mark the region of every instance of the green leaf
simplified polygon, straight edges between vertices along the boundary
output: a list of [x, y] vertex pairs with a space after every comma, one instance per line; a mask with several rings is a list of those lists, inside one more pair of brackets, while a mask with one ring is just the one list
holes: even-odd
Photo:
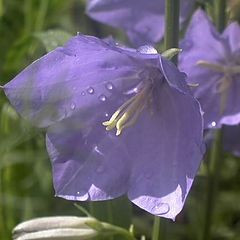
[[47, 30], [49, 31], [36, 33], [35, 32], [34, 36], [41, 41], [44, 46], [45, 47], [47, 52], [49, 52], [53, 50], [59, 46], [61, 46], [66, 42], [72, 37], [72, 35], [62, 30]]

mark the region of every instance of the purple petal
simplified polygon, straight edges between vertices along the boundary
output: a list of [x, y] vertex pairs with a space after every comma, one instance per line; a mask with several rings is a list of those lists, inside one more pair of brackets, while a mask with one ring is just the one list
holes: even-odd
[[115, 198], [127, 192], [128, 182], [130, 169], [129, 164], [131, 161], [126, 149], [126, 145], [114, 135], [114, 132], [107, 132], [101, 123], [107, 119], [105, 111], [103, 107], [102, 112], [102, 116], [95, 114], [96, 119], [83, 123], [79, 122], [80, 117], [68, 119], [52, 126], [48, 129], [47, 138], [47, 146], [48, 152], [52, 161], [53, 170], [54, 186], [57, 196], [63, 197], [69, 200], [76, 200], [80, 201], [91, 200], [103, 200]]
[[239, 51], [240, 47], [240, 27], [238, 23], [237, 22], [233, 22], [225, 29], [223, 33], [223, 37], [227, 39], [231, 48], [231, 49], [234, 54], [234, 51]]
[[10, 100], [12, 104], [22, 116], [31, 121], [38, 126], [43, 127], [49, 126], [53, 123], [70, 117], [81, 111], [83, 117], [87, 116], [103, 101], [107, 101], [111, 99], [113, 93], [127, 91], [131, 86], [135, 87], [141, 79], [141, 75], [143, 67], [141, 62], [137, 59], [138, 55], [142, 55], [143, 60], [145, 55], [136, 52], [122, 53], [126, 51], [108, 44], [103, 41], [93, 37], [85, 36], [80, 35], [71, 39], [63, 48], [58, 48], [33, 63], [23, 71], [16, 76], [13, 80], [4, 86], [5, 93]]
[[[122, 29], [126, 32], [132, 43], [138, 46], [145, 44], [153, 44], [157, 42], [163, 38], [164, 32], [164, 24], [165, 0], [151, 0], [147, 1], [143, 0], [119, 0], [115, 1], [111, 0], [88, 0], [87, 12], [89, 16], [96, 20], [109, 25], [115, 27]], [[193, 8], [195, 1], [191, 0], [180, 0], [181, 8], [180, 21], [181, 23], [186, 20]]]
[[205, 68], [197, 66], [197, 61], [202, 60], [212, 62], [218, 62], [222, 60], [225, 56], [227, 51], [226, 46], [222, 41], [221, 37], [204, 11], [199, 9], [194, 14], [191, 21], [184, 38], [180, 43], [180, 47], [183, 51], [179, 56], [179, 68], [183, 70], [189, 77], [193, 83], [199, 83], [199, 77], [203, 81], [209, 82], [209, 78], [210, 77], [206, 78], [206, 71], [208, 74], [209, 70]]
[[[231, 38], [229, 36], [228, 42], [226, 37], [228, 33], [233, 27], [230, 26], [228, 31], [225, 32], [222, 36], [218, 33], [210, 20], [202, 10], [197, 10], [193, 16], [185, 37], [181, 44], [183, 52], [180, 56], [180, 61], [179, 63], [180, 69], [187, 73], [188, 77], [188, 82], [199, 84], [199, 86], [194, 88], [194, 95], [199, 101], [204, 112], [204, 124], [206, 128], [211, 127], [219, 127], [223, 124], [233, 125], [239, 123], [240, 119], [240, 111], [238, 102], [240, 101], [238, 94], [240, 87], [239, 81], [237, 81], [238, 76], [234, 76], [229, 88], [224, 90], [224, 92], [218, 91], [219, 82], [224, 76], [224, 74], [213, 70], [209, 68], [197, 65], [198, 61], [202, 61], [225, 66], [231, 66], [231, 61], [235, 61], [235, 57], [231, 53], [231, 48], [229, 44]], [[223, 107], [222, 99], [224, 93], [227, 96]]]
[[[99, 111], [93, 113], [93, 117], [85, 122], [79, 121], [80, 117], [68, 119], [50, 127], [47, 136], [47, 145], [49, 154], [52, 160], [54, 180], [54, 184], [57, 196], [72, 200], [102, 200], [114, 198], [127, 193], [134, 203], [153, 214], [173, 219], [181, 210], [199, 165], [203, 153], [202, 148], [202, 119], [198, 103], [190, 94], [184, 93], [184, 89], [179, 90], [174, 87], [169, 87], [168, 82], [164, 82], [156, 92], [156, 104], [157, 110], [152, 114], [148, 111], [144, 111], [134, 126], [127, 129], [120, 136], [116, 137], [113, 132], [107, 132], [101, 124], [106, 118], [103, 113], [113, 113], [115, 103], [112, 102], [111, 106], [104, 105]], [[178, 74], [174, 76], [179, 79], [183, 76]]]
[[199, 111], [199, 104], [190, 96], [177, 91], [166, 84], [162, 84], [161, 92], [159, 90], [158, 108], [158, 112], [151, 115], [146, 111], [134, 128], [129, 130], [127, 141], [129, 148], [129, 155], [134, 156], [132, 162], [131, 184], [128, 194], [130, 199], [136, 204], [149, 212], [156, 215], [174, 219], [181, 210], [192, 183], [194, 177], [198, 168], [203, 154], [202, 141], [201, 115]]

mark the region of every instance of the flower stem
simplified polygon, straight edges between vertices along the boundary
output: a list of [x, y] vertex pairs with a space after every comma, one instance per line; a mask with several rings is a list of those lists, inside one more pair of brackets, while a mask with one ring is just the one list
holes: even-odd
[[[178, 48], [179, 34], [179, 17], [180, 5], [180, 1], [178, 0], [165, 0], [165, 31], [164, 46], [165, 50], [172, 48]], [[173, 62], [177, 63], [177, 57], [176, 55], [173, 59]]]
[[[207, 189], [206, 204], [203, 234], [202, 239], [205, 240], [211, 240], [211, 229], [214, 218], [214, 208], [216, 200], [216, 196], [218, 191], [218, 183], [220, 176], [220, 170], [223, 160], [221, 159], [222, 151], [221, 153], [222, 145], [222, 130], [218, 128], [215, 135], [215, 139], [211, 150], [209, 162], [208, 174]], [[215, 23], [217, 28], [219, 32], [222, 32], [225, 26], [226, 22], [226, 0], [214, 0], [215, 19]]]
[[214, 3], [214, 8], [215, 12], [213, 13], [215, 13], [214, 18], [215, 16], [215, 23], [217, 28], [219, 32], [222, 32], [224, 30], [226, 23], [226, 0], [215, 0]]
[[154, 222], [152, 236], [152, 240], [159, 240], [160, 238], [160, 217], [156, 216], [154, 218]]
[[215, 135], [215, 140], [212, 147], [210, 154], [210, 160], [208, 168], [207, 192], [206, 201], [204, 227], [203, 235], [202, 239], [205, 240], [210, 240], [211, 238], [211, 227], [213, 222], [214, 208], [218, 186], [218, 181], [220, 173], [220, 168], [222, 160], [221, 157], [222, 133], [221, 129], [218, 129]]

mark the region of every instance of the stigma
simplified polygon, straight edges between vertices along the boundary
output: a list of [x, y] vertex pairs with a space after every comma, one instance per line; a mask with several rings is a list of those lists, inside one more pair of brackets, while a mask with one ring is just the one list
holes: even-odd
[[153, 87], [151, 83], [146, 83], [139, 92], [137, 92], [135, 96], [132, 97], [128, 100], [121, 106], [115, 111], [109, 120], [102, 123], [106, 128], [107, 131], [109, 131], [115, 128], [116, 128], [116, 136], [119, 136], [122, 132], [125, 129], [135, 124], [144, 109], [148, 106], [152, 99], [152, 91]]

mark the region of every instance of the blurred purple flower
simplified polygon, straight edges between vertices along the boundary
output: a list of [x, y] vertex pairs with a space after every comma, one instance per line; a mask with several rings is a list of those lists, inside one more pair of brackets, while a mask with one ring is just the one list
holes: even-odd
[[229, 152], [230, 152], [234, 155], [238, 157], [240, 157], [240, 125], [230, 126], [225, 126], [224, 124], [223, 129], [223, 139], [224, 149]]
[[[131, 42], [136, 46], [140, 46], [144, 44], [154, 44], [163, 38], [165, 25], [164, 17], [165, 9], [165, 0], [89, 0], [87, 7], [87, 14], [94, 19], [108, 25], [122, 29], [126, 32]], [[180, 3], [181, 4], [180, 21], [181, 24], [188, 18], [195, 4], [195, 0], [181, 0]]]
[[222, 34], [219, 34], [206, 14], [201, 10], [197, 10], [192, 19], [184, 39], [181, 43], [181, 48], [184, 50], [180, 56], [180, 68], [187, 73], [189, 82], [199, 84], [199, 86], [194, 89], [194, 96], [200, 101], [204, 114], [204, 125], [206, 128], [219, 127], [223, 124], [230, 125], [237, 125], [240, 121], [240, 68], [240, 27], [238, 23], [234, 22], [229, 25]]
[[71, 200], [103, 200], [115, 198], [127, 193], [130, 200], [140, 207], [153, 214], [170, 218], [174, 218], [182, 208], [201, 160], [203, 152], [202, 145], [202, 119], [199, 104], [191, 95], [185, 81], [185, 74], [181, 73], [173, 64], [159, 55], [153, 47], [143, 46], [137, 50], [120, 47], [112, 43], [88, 36], [80, 35], [71, 39], [64, 47], [58, 48], [33, 63], [19, 74], [10, 82], [4, 86], [4, 90], [13, 105], [21, 115], [40, 127], [47, 127], [47, 149], [52, 161], [54, 182], [56, 195]]
[[[223, 147], [224, 151], [229, 152], [238, 157], [240, 157], [240, 125], [232, 125], [234, 126], [228, 125], [223, 125], [222, 128], [223, 135], [222, 140]], [[215, 133], [216, 129], [208, 129], [204, 131], [204, 141], [205, 139], [207, 149], [211, 148], [213, 142], [215, 138]]]

